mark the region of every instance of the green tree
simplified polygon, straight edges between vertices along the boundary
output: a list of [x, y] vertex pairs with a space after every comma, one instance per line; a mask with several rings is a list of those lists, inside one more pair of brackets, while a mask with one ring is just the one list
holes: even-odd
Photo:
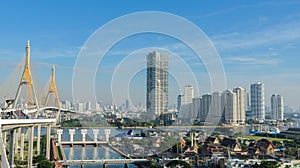
[[41, 160], [43, 161], [39, 162], [38, 167], [39, 168], [54, 168], [55, 164], [47, 160]]

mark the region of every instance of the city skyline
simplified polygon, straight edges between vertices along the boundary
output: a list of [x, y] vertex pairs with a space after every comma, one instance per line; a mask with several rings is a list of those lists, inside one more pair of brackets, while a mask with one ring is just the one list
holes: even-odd
[[[300, 91], [298, 87], [300, 70], [297, 64], [298, 60], [297, 55], [299, 51], [300, 35], [299, 24], [300, 16], [298, 11], [299, 1], [273, 1], [243, 2], [235, 1], [212, 3], [214, 2], [173, 3], [181, 9], [176, 10], [169, 7], [170, 2], [163, 2], [140, 4], [136, 3], [137, 7], [132, 7], [130, 3], [121, 2], [122, 9], [111, 4], [101, 4], [97, 5], [54, 1], [55, 2], [46, 1], [45, 4], [38, 2], [31, 4], [24, 2], [12, 2], [2, 2], [0, 13], [5, 26], [1, 27], [0, 53], [1, 57], [0, 71], [1, 77], [0, 81], [1, 91], [7, 89], [3, 85], [24, 55], [24, 46], [27, 40], [31, 40], [32, 52], [31, 56], [34, 75], [41, 87], [47, 82], [52, 64], [56, 65], [56, 81], [63, 100], [71, 98], [72, 74], [77, 55], [84, 43], [95, 30], [109, 21], [117, 17], [134, 12], [153, 10], [173, 13], [189, 20], [202, 29], [217, 49], [224, 65], [227, 81], [227, 88], [242, 87], [249, 93], [251, 83], [260, 82], [265, 84], [266, 105], [270, 105], [270, 97], [274, 94], [284, 95], [286, 105], [291, 106], [297, 110], [299, 106], [297, 96]], [[96, 80], [98, 100], [110, 102], [112, 98], [106, 96], [110, 87], [105, 81], [111, 80], [112, 72], [118, 62], [128, 55], [136, 50], [147, 47], [167, 48], [182, 58], [196, 76], [196, 81], [198, 85], [189, 81], [177, 87], [170, 79], [170, 104], [176, 104], [177, 95], [182, 93], [183, 86], [189, 84], [195, 86], [195, 96], [213, 92], [210, 87], [209, 78], [202, 61], [197, 59], [191, 50], [179, 41], [163, 35], [151, 34], [135, 35], [135, 36], [122, 40], [110, 50], [98, 69]], [[141, 93], [133, 96], [138, 100], [145, 99], [146, 72], [144, 71], [137, 75], [133, 83]], [[142, 61], [142, 64], [146, 61], [143, 54], [136, 62]], [[170, 69], [177, 67], [170, 59]], [[68, 5], [69, 11], [64, 9], [64, 5]], [[11, 9], [11, 8], [18, 9], [18, 13]], [[185, 70], [179, 73], [185, 74]], [[251, 15], [247, 13], [251, 11]], [[137, 104], [136, 100], [132, 100]]]

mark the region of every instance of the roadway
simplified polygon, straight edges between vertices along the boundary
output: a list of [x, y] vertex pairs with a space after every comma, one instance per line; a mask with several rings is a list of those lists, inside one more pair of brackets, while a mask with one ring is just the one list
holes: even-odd
[[146, 159], [100, 159], [98, 160], [61, 160], [56, 162], [63, 164], [61, 165], [79, 165], [96, 164], [96, 165], [103, 164], [140, 164], [147, 163], [150, 161]]
[[17, 128], [22, 127], [26, 127], [40, 125], [45, 125], [52, 124], [56, 122], [56, 119], [0, 119], [0, 123], [2, 131], [6, 131], [8, 130]]

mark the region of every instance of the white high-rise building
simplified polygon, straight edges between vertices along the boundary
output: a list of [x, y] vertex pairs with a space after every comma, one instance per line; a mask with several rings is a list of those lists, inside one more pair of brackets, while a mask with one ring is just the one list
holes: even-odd
[[147, 100], [146, 104], [147, 108], [147, 112], [151, 115], [152, 119], [153, 119], [159, 116], [165, 112], [168, 112], [168, 56], [166, 55], [161, 54], [155, 51], [150, 53], [147, 56], [147, 94], [146, 96]]
[[265, 118], [265, 99], [264, 88], [264, 84], [260, 83], [254, 83], [256, 84], [251, 84], [250, 88], [251, 92], [251, 103], [252, 119], [259, 120], [264, 120]]
[[80, 112], [85, 112], [85, 102], [78, 102], [77, 105], [77, 110]]
[[221, 99], [221, 92], [217, 91], [215, 92], [213, 92], [212, 95], [211, 102], [210, 117], [215, 117], [213, 118], [218, 117], [216, 118], [221, 119], [222, 114]]
[[246, 106], [245, 95], [246, 97], [245, 93], [246, 93], [244, 88], [240, 87], [236, 87], [238, 88], [234, 88], [233, 92], [236, 93], [236, 98], [237, 98], [236, 102], [237, 110], [237, 117], [238, 123], [244, 124], [245, 123], [246, 115]]
[[283, 121], [284, 117], [284, 103], [283, 96], [279, 95], [274, 95], [274, 93], [271, 97], [271, 109], [272, 119], [279, 121]]
[[181, 108], [181, 112], [184, 120], [189, 122], [195, 120], [194, 115], [192, 113], [192, 106], [194, 95], [194, 90], [193, 86], [189, 85], [185, 85], [184, 90], [183, 104], [182, 104]]
[[192, 102], [193, 97], [194, 99], [194, 90], [193, 86], [189, 85], [185, 85], [184, 90], [184, 103], [185, 105], [187, 104], [191, 104]]
[[62, 108], [67, 109], [71, 109], [71, 104], [69, 100], [65, 100], [63, 101], [62, 102]]
[[224, 107], [224, 110], [225, 122], [230, 123], [237, 123], [238, 120], [237, 115], [237, 104], [236, 99], [237, 101], [236, 93], [235, 93], [228, 89], [222, 93], [222, 107]]

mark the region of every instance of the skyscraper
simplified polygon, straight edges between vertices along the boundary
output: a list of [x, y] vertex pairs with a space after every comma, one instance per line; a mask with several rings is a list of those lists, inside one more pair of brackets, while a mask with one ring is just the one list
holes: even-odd
[[264, 120], [265, 118], [265, 101], [264, 88], [264, 84], [260, 83], [253, 83], [255, 84], [251, 84], [250, 88], [251, 92], [251, 103], [252, 119], [260, 120]]
[[246, 113], [246, 106], [245, 95], [246, 97], [245, 93], [246, 93], [244, 88], [240, 87], [236, 87], [238, 88], [234, 88], [233, 92], [236, 93], [236, 98], [237, 98], [236, 102], [237, 110], [237, 117], [238, 123], [245, 123]]
[[181, 110], [181, 106], [184, 104], [183, 100], [184, 102], [184, 95], [178, 95], [177, 100], [177, 111], [180, 112]]
[[147, 92], [146, 96], [147, 102], [146, 100], [147, 112], [151, 115], [152, 119], [153, 119], [168, 111], [168, 107], [167, 109], [168, 103], [168, 56], [160, 53], [156, 51], [153, 51], [147, 55]]
[[211, 94], [206, 94], [202, 95], [202, 96], [200, 108], [200, 119], [203, 123], [205, 121], [209, 113], [210, 108], [211, 104], [212, 96]]
[[282, 121], [284, 118], [284, 105], [283, 96], [279, 95], [277, 95], [273, 94], [271, 97], [271, 109], [272, 119], [279, 121]]
[[193, 97], [194, 99], [194, 90], [193, 86], [189, 85], [185, 85], [184, 90], [184, 103], [185, 105], [193, 103], [192, 102]]
[[212, 93], [211, 105], [210, 108], [211, 106], [210, 114], [211, 112], [210, 116], [216, 118], [221, 119], [220, 117], [222, 116], [221, 97], [221, 92], [217, 91]]
[[190, 122], [194, 120], [196, 118], [192, 118], [197, 116], [193, 116], [192, 106], [194, 95], [194, 90], [193, 86], [189, 85], [185, 85], [184, 90], [184, 100], [183, 98], [184, 105], [183, 103], [181, 112], [184, 120]]
[[191, 119], [195, 121], [196, 120], [198, 119], [198, 115], [200, 110], [201, 103], [201, 99], [203, 98], [200, 97], [195, 97], [197, 98], [193, 98], [192, 101], [191, 115]]
[[229, 123], [237, 123], [238, 120], [237, 115], [237, 104], [236, 99], [237, 101], [236, 93], [235, 93], [228, 89], [222, 93], [222, 106], [224, 109], [224, 111], [225, 121]]

